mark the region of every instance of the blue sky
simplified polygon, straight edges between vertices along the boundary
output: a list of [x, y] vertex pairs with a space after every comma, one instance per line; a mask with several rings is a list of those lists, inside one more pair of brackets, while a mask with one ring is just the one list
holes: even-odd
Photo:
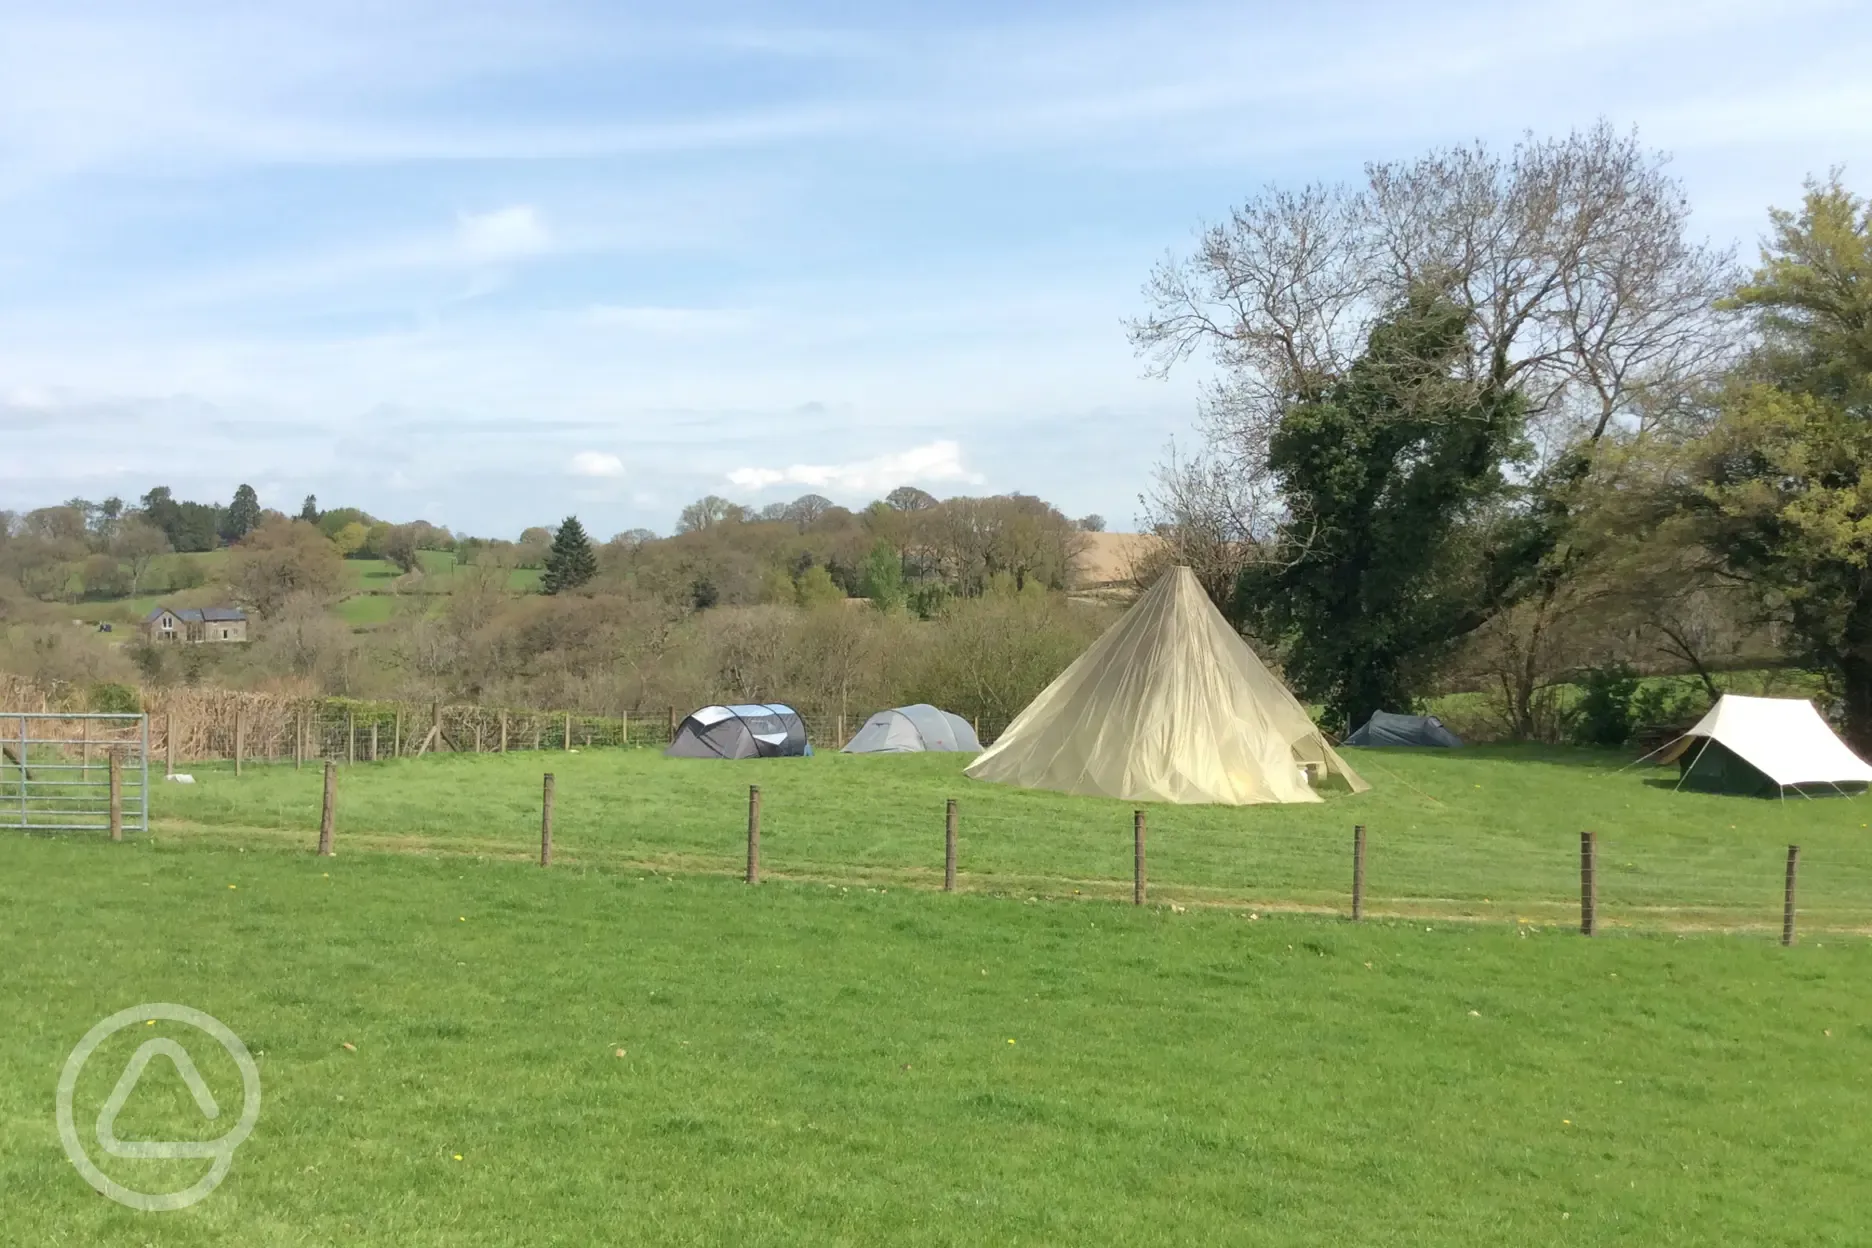
[[1844, 163], [1849, 183], [1872, 192], [1872, 6], [1831, 0], [1424, 4], [711, 4], [243, 3], [0, 3], [0, 507], [173, 486], [181, 496], [226, 499], [242, 480], [288, 511], [305, 495], [494, 536], [577, 512], [601, 535], [639, 524], [667, 532], [682, 504], [709, 491], [759, 504], [813, 490], [854, 505], [908, 481], [942, 494], [1025, 490], [1129, 528], [1152, 464], [1172, 436], [1189, 440], [1200, 368], [1147, 380], [1121, 329], [1152, 263], [1264, 184], [1356, 177], [1362, 162], [1480, 138], [1499, 143], [1608, 120], [1673, 153], [1703, 235], [1753, 251], [1768, 205], [1796, 203], [1803, 177]]

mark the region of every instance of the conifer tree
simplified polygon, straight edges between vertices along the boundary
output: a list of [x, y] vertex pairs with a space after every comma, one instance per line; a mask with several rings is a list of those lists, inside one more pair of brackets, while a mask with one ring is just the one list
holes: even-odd
[[542, 589], [545, 594], [556, 594], [582, 586], [593, 578], [597, 571], [597, 560], [589, 540], [576, 516], [568, 516], [558, 529], [544, 563]]

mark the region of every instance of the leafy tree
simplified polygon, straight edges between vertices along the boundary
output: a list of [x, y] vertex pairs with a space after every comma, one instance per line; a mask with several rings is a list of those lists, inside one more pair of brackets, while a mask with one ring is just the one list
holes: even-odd
[[381, 555], [406, 573], [413, 573], [420, 569], [421, 533], [415, 524], [390, 526], [381, 541]]
[[170, 544], [160, 530], [143, 519], [134, 518], [124, 522], [117, 528], [111, 551], [128, 565], [130, 573], [129, 595], [134, 596], [140, 592], [145, 578], [155, 560], [170, 551]]
[[683, 508], [675, 531], [680, 534], [705, 530], [720, 524], [741, 522], [747, 518], [746, 509], [723, 498], [711, 494]]
[[909, 512], [926, 510], [938, 506], [938, 500], [931, 494], [917, 487], [905, 485], [892, 490], [883, 501], [891, 508], [898, 511]]
[[1441, 293], [1419, 291], [1390, 319], [1373, 330], [1366, 352], [1345, 373], [1284, 412], [1268, 448], [1268, 463], [1290, 515], [1279, 531], [1274, 559], [1250, 566], [1237, 585], [1236, 615], [1289, 646], [1286, 674], [1301, 696], [1325, 701], [1328, 719], [1343, 728], [1359, 724], [1375, 710], [1409, 708], [1433, 664], [1459, 638], [1479, 599], [1470, 521], [1508, 488], [1502, 466], [1521, 449], [1524, 411], [1520, 397], [1461, 381], [1459, 363], [1468, 345], [1469, 315]]
[[900, 554], [887, 542], [878, 542], [862, 566], [861, 594], [870, 600], [873, 607], [881, 611], [891, 611], [904, 607], [906, 599]]
[[800, 607], [808, 609], [842, 602], [847, 598], [845, 593], [836, 583], [825, 565], [814, 565], [806, 570], [797, 580], [797, 600]]
[[84, 560], [81, 569], [81, 575], [85, 597], [96, 599], [107, 599], [125, 597], [130, 593], [130, 573], [121, 561], [110, 554], [94, 554]]
[[369, 514], [358, 508], [352, 507], [343, 507], [321, 512], [316, 526], [329, 538], [334, 538], [338, 532], [346, 526], [354, 523], [367, 528], [373, 519]]
[[1083, 517], [1075, 521], [1076, 527], [1084, 532], [1095, 533], [1105, 532], [1106, 522], [1103, 516], [1095, 513]]
[[1872, 751], [1872, 510], [1872, 204], [1848, 192], [1837, 179], [1809, 185], [1801, 213], [1773, 212], [1773, 233], [1753, 278], [1737, 290], [1728, 306], [1754, 313], [1761, 344], [1724, 394], [1717, 423], [1694, 449], [1692, 485], [1685, 504], [1705, 545], [1727, 573], [1753, 591], [1764, 615], [1782, 625], [1813, 661], [1831, 673], [1843, 698], [1846, 737], [1863, 753]]
[[298, 521], [273, 521], [262, 524], [231, 551], [229, 566], [230, 582], [237, 598], [264, 619], [279, 615], [290, 600], [329, 600], [341, 592], [348, 578], [338, 548], [313, 525]]
[[222, 537], [230, 543], [238, 541], [259, 524], [261, 511], [256, 491], [251, 485], [243, 484], [238, 487], [226, 512], [221, 530]]
[[152, 488], [141, 500], [145, 517], [161, 531], [176, 551], [197, 552], [213, 550], [218, 543], [223, 520], [222, 509], [217, 506], [175, 499], [170, 487], [161, 486]]
[[303, 501], [301, 511], [297, 519], [316, 525], [319, 521], [320, 517], [316, 496], [312, 494], [308, 494]]
[[816, 494], [806, 494], [785, 505], [780, 517], [795, 524], [803, 530], [813, 525], [833, 509], [834, 505], [830, 500]]
[[554, 595], [582, 586], [591, 580], [597, 571], [597, 557], [587, 536], [576, 516], [568, 516], [558, 528], [546, 557], [542, 585], [543, 593]]
[[350, 557], [361, 553], [369, 537], [369, 531], [365, 524], [355, 520], [340, 526], [328, 537], [342, 557]]

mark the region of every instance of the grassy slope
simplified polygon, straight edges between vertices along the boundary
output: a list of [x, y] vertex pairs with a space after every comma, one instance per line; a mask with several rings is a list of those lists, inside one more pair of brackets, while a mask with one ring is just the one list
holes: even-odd
[[[158, 836], [154, 846], [0, 837], [0, 1000], [0, 1177], [7, 1241], [27, 1244], [466, 1245], [681, 1243], [1833, 1244], [1856, 1241], [1872, 1130], [1860, 1095], [1872, 1043], [1868, 942], [1830, 938], [1786, 952], [1759, 938], [1613, 936], [1589, 942], [1553, 929], [1385, 924], [991, 898], [597, 872], [451, 858], [219, 849]], [[182, 1214], [136, 1215], [96, 1197], [65, 1163], [52, 1126], [52, 1090], [69, 1047], [98, 1018], [142, 1000], [181, 1001], [215, 1013], [261, 1054], [265, 1108], [224, 1189]], [[185, 1138], [201, 1120], [173, 1094], [133, 1102], [119, 1129], [128, 1138]], [[167, 1025], [107, 1045], [79, 1088], [79, 1121], [87, 1124], [133, 1046]], [[116, 1162], [118, 1178], [156, 1177], [192, 1163]]]
[[[347, 595], [333, 606], [334, 613], [352, 627], [367, 627], [385, 622], [394, 616], [399, 597], [450, 594], [455, 567], [454, 557], [450, 552], [424, 551], [421, 556], [426, 578], [418, 585], [401, 592], [395, 585], [402, 572], [394, 565], [382, 559], [346, 559]], [[197, 589], [111, 600], [84, 601], [72, 608], [72, 617], [90, 622], [105, 620], [124, 622], [138, 620], [159, 606], [168, 604], [199, 605], [220, 602], [225, 596], [208, 585]], [[508, 587], [515, 593], [537, 592], [542, 572], [538, 569], [513, 569], [509, 574]], [[219, 550], [187, 556], [206, 565], [211, 582], [223, 573], [229, 551]], [[160, 581], [163, 571], [160, 559], [153, 576]]]
[[[1588, 751], [1500, 747], [1460, 751], [1347, 751], [1375, 789], [1309, 806], [1235, 808], [1159, 806], [1149, 810], [1150, 875], [1163, 897], [1341, 907], [1349, 885], [1351, 824], [1370, 828], [1368, 886], [1374, 908], [1399, 912], [1556, 920], [1577, 913], [1578, 832], [1591, 828], [1601, 837], [1601, 911], [1609, 923], [1778, 928], [1785, 846], [1803, 845], [1802, 907], [1809, 924], [1872, 925], [1872, 799], [1766, 800], [1671, 792], [1672, 769], [1615, 770], [1622, 759]], [[559, 850], [582, 863], [724, 872], [739, 871], [744, 855], [746, 785], [763, 786], [764, 862], [770, 871], [813, 877], [936, 886], [941, 880], [943, 799], [957, 796], [962, 812], [961, 864], [968, 887], [1053, 896], [1128, 894], [1132, 854], [1130, 804], [985, 785], [964, 778], [959, 756], [820, 757], [731, 764], [675, 761], [639, 751], [430, 758], [354, 768], [341, 776], [340, 834], [368, 846], [433, 847], [522, 858], [536, 844], [540, 772], [557, 773]], [[314, 770], [253, 768], [239, 783], [223, 770], [196, 768], [199, 785], [158, 787], [156, 816], [169, 832], [208, 842], [304, 845], [317, 825], [320, 779]]]

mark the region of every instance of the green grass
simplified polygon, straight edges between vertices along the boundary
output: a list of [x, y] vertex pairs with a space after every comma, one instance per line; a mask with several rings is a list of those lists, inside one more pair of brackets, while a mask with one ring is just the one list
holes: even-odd
[[[452, 592], [456, 563], [452, 552], [422, 551], [419, 556], [425, 574], [422, 581], [400, 586], [401, 568], [384, 559], [347, 559], [344, 563], [347, 580], [346, 595], [332, 606], [333, 614], [351, 627], [372, 627], [393, 619], [399, 599], [426, 596], [439, 603]], [[204, 601], [221, 601], [211, 587], [222, 574], [229, 553], [226, 549], [186, 556], [205, 565], [210, 585], [191, 590], [144, 594], [131, 598], [85, 601], [76, 605], [76, 616], [88, 622], [128, 623], [138, 621], [160, 606], [180, 602], [192, 605]], [[508, 588], [515, 593], [538, 592], [542, 574], [540, 569], [512, 569], [508, 575]], [[166, 563], [185, 556], [170, 556], [157, 560], [150, 579], [160, 582], [168, 575]]]
[[[1159, 896], [1181, 902], [1338, 909], [1347, 905], [1352, 824], [1368, 826], [1368, 901], [1375, 913], [1560, 921], [1577, 914], [1579, 832], [1599, 834], [1601, 918], [1610, 925], [1778, 930], [1786, 845], [1803, 845], [1802, 920], [1812, 925], [1872, 929], [1872, 798], [1762, 800], [1671, 791], [1676, 769], [1619, 769], [1621, 757], [1582, 750], [1500, 747], [1439, 751], [1346, 751], [1375, 789], [1310, 805], [1242, 808], [1152, 806], [1147, 812], [1150, 879]], [[935, 887], [941, 883], [943, 800], [954, 795], [960, 805], [963, 887], [1026, 896], [1128, 896], [1132, 863], [1131, 805], [970, 782], [959, 756], [842, 756], [729, 763], [667, 760], [651, 750], [430, 757], [347, 769], [340, 774], [340, 836], [368, 848], [448, 851], [520, 858], [535, 852], [541, 771], [556, 772], [559, 852], [586, 866], [736, 873], [744, 860], [747, 785], [763, 787], [763, 859], [769, 871], [798, 878]], [[238, 781], [222, 767], [193, 767], [197, 785], [157, 787], [155, 815], [165, 833], [217, 845], [306, 845], [317, 823], [321, 781], [314, 768], [254, 767]]]
[[[0, 837], [0, 1178], [7, 1243], [199, 1245], [872, 1244], [1848, 1244], [1863, 1237], [1864, 1161], [1872, 1136], [1861, 1093], [1872, 1046], [1872, 945], [1832, 935], [1788, 951], [1753, 937], [1576, 936], [1545, 926], [1383, 923], [933, 893], [530, 866], [493, 859], [362, 853], [344, 839], [334, 861], [271, 845], [214, 845], [160, 831], [152, 842]], [[265, 1092], [259, 1124], [220, 1191], [180, 1214], [135, 1214], [97, 1197], [66, 1163], [53, 1127], [53, 1089], [68, 1051], [98, 1019], [143, 1000], [187, 1003], [221, 1018], [256, 1052]], [[189, 1046], [231, 1118], [239, 1087], [192, 1033], [166, 1024], [121, 1035], [85, 1069], [76, 1115], [88, 1127], [135, 1044], [165, 1033]], [[155, 1072], [119, 1121], [126, 1139], [219, 1135]], [[195, 1179], [203, 1163], [110, 1161], [113, 1178], [171, 1190]]]

